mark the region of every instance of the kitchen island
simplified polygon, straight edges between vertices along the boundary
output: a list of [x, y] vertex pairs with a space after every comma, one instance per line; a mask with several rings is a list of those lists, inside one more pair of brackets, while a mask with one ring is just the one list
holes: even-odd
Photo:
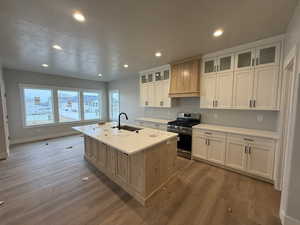
[[85, 159], [100, 171], [121, 187], [144, 206], [156, 192], [160, 190], [169, 179], [176, 174], [177, 134], [149, 128], [143, 128], [137, 131], [119, 130], [114, 123], [108, 123], [101, 125], [96, 124], [76, 127], [74, 129], [84, 134], [85, 153], [84, 154]]

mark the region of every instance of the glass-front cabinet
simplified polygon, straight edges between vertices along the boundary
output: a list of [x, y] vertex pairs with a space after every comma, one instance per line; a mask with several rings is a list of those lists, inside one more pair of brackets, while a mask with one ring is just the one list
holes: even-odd
[[249, 68], [265, 66], [275, 66], [279, 65], [280, 51], [280, 43], [275, 43], [277, 44], [273, 44], [255, 48], [251, 49], [250, 49], [236, 53], [235, 58], [236, 56], [236, 64], [235, 69], [238, 70], [249, 69]]
[[217, 57], [206, 59], [205, 58], [202, 67], [203, 65], [203, 74], [211, 74], [221, 72], [226, 72], [233, 71], [234, 65], [234, 55], [232, 54], [228, 54], [230, 55], [225, 55]]
[[217, 72], [223, 72], [232, 71], [234, 67], [233, 65], [234, 59], [234, 55], [232, 54], [228, 55], [226, 55], [218, 57], [217, 64]]
[[140, 105], [143, 107], [171, 107], [171, 100], [169, 97], [170, 75], [170, 65], [165, 65], [165, 66], [154, 68], [150, 70], [140, 72]]
[[253, 49], [249, 49], [247, 50], [246, 50], [236, 53], [235, 58], [236, 58], [236, 62], [235, 69], [237, 70], [246, 69], [250, 69], [253, 65], [254, 67], [255, 59], [255, 50]]
[[279, 65], [279, 52], [280, 44], [278, 43], [279, 44], [263, 46], [258, 48], [256, 48], [256, 66], [275, 65]]

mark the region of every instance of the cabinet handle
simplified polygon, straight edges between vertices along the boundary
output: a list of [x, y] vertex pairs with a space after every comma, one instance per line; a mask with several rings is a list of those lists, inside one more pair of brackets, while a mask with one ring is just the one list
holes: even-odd
[[219, 70], [219, 65], [217, 65], [217, 73]]
[[253, 106], [255, 109], [256, 105], [256, 100], [253, 100]]
[[215, 107], [218, 107], [218, 100], [215, 100]]
[[210, 141], [211, 140], [207, 139], [208, 143], [208, 147], [210, 145]]
[[244, 151], [246, 155], [248, 152], [248, 147], [245, 145]]
[[256, 65], [259, 65], [259, 60], [260, 59], [256, 58]]
[[251, 146], [249, 146], [248, 149], [248, 153], [251, 154]]
[[207, 139], [205, 139], [205, 143], [207, 146]]
[[253, 57], [252, 62], [252, 66], [253, 68], [254, 64], [255, 59]]
[[205, 134], [210, 135], [213, 133], [207, 132], [205, 132]]
[[216, 65], [214, 65], [214, 72], [216, 72]]
[[215, 101], [213, 99], [213, 107], [215, 107]]
[[249, 107], [252, 108], [252, 100], [249, 100]]

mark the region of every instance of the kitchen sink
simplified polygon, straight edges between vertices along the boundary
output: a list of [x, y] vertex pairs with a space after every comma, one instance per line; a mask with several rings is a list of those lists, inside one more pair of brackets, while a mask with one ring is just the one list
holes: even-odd
[[[139, 128], [126, 125], [124, 125], [120, 127], [121, 130], [125, 130], [134, 132], [140, 130], [142, 130], [142, 128]], [[114, 128], [118, 128], [118, 126], [113, 126], [115, 127], [111, 127]]]

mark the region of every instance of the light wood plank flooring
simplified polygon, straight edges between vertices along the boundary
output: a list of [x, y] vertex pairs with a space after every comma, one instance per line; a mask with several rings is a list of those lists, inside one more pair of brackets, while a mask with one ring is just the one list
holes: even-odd
[[[150, 206], [145, 208], [102, 174], [94, 170], [83, 158], [83, 139], [79, 136], [73, 136], [16, 146], [11, 149], [11, 157], [5, 161], [0, 161], [0, 200], [5, 202], [0, 208], [0, 225], [7, 225], [155, 225], [276, 225], [280, 224], [278, 216], [280, 193], [274, 190], [272, 185], [201, 163], [189, 161], [178, 157], [179, 175], [170, 181], [166, 187], [154, 197]], [[85, 177], [90, 177], [86, 182], [81, 180]]]

